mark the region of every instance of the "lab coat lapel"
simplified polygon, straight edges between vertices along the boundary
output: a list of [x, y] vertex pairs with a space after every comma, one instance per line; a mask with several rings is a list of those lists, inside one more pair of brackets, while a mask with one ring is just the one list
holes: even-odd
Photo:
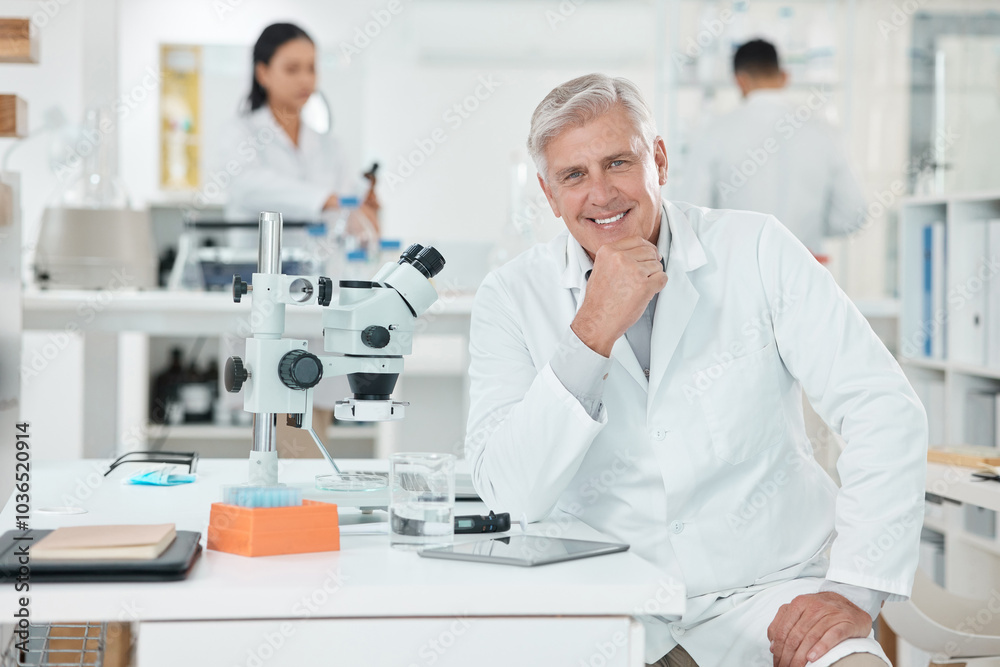
[[671, 234], [671, 241], [667, 266], [668, 282], [658, 297], [654, 315], [650, 353], [650, 372], [647, 409], [649, 409], [665, 373], [690, 320], [699, 299], [699, 294], [687, 273], [706, 264], [706, 257], [703, 248], [686, 216], [676, 207], [668, 202], [664, 207]]

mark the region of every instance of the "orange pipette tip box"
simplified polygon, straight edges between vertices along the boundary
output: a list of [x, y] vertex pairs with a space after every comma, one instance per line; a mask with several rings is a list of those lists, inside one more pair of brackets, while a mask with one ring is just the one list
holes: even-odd
[[220, 503], [212, 503], [206, 548], [246, 556], [263, 556], [330, 551], [338, 551], [340, 547], [340, 536], [337, 504], [303, 500], [303, 505], [271, 508], [252, 508]]

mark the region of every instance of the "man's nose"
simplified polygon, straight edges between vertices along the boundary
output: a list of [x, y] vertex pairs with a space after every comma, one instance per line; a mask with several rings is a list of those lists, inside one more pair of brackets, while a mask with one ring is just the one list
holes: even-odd
[[599, 170], [597, 174], [591, 179], [589, 197], [590, 203], [596, 206], [601, 207], [613, 201], [616, 195], [616, 190], [609, 177], [603, 170]]

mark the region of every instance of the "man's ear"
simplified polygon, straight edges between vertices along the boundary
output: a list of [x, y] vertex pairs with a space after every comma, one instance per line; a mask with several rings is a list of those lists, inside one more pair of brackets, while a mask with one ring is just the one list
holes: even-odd
[[753, 87], [754, 83], [753, 77], [746, 72], [741, 71], [736, 73], [735, 74], [735, 79], [737, 84], [741, 91], [742, 96], [745, 98]]
[[559, 211], [558, 206], [554, 198], [551, 190], [543, 178], [540, 173], [536, 174], [540, 186], [545, 196], [555, 217], [560, 218], [562, 217]]
[[668, 161], [664, 141], [661, 136], [657, 136], [654, 141], [653, 146], [653, 153], [654, 161], [656, 165], [658, 174], [659, 184], [661, 186], [665, 185], [667, 178]]

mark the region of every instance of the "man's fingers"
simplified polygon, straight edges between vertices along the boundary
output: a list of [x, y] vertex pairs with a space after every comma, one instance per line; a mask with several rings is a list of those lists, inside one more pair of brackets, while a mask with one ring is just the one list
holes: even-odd
[[843, 619], [834, 620], [832, 624], [824, 623], [816, 624], [821, 630], [815, 634], [811, 632], [804, 638], [792, 667], [804, 667], [809, 662], [813, 662], [818, 659], [839, 643], [853, 636], [851, 623]]
[[655, 273], [646, 279], [648, 285], [650, 289], [650, 298], [651, 300], [653, 295], [662, 291], [665, 287], [668, 280], [666, 274], [661, 271], [657, 274]]
[[833, 628], [840, 628], [839, 632], [846, 632], [845, 628], [840, 625], [846, 622], [837, 613], [825, 616], [821, 616], [810, 623], [806, 632], [802, 637], [789, 663], [789, 667], [804, 667], [808, 661], [807, 655], [813, 653], [816, 643]]
[[792, 660], [800, 645], [802, 638], [807, 631], [806, 620], [804, 615], [799, 617], [795, 624], [788, 632], [784, 639], [780, 644], [776, 646], [775, 660], [774, 665], [777, 667], [790, 667]]
[[768, 636], [771, 641], [771, 650], [774, 657], [773, 663], [775, 667], [779, 666], [790, 632], [801, 617], [802, 609], [799, 605], [789, 604], [782, 605], [768, 630]]
[[644, 272], [646, 277], [652, 276], [658, 273], [664, 273], [662, 266], [658, 260], [650, 259], [637, 262], [639, 268]]
[[656, 246], [645, 239], [641, 237], [636, 236], [622, 239], [607, 244], [600, 249], [606, 248], [611, 251], [616, 251], [628, 254], [633, 257], [632, 253], [648, 250], [651, 256], [659, 257], [659, 252]]

